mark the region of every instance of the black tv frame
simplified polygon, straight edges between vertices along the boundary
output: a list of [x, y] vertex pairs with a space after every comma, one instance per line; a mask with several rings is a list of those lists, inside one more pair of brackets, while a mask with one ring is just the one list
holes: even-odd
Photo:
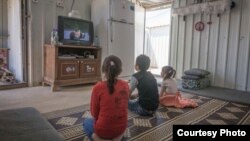
[[[70, 45], [87, 46], [91, 46], [93, 43], [94, 34], [93, 23], [92, 21], [70, 17], [62, 16], [58, 16], [58, 32], [59, 42], [60, 42], [65, 45]], [[90, 40], [88, 41], [72, 40], [65, 40], [64, 37], [64, 22], [65, 20], [69, 20], [81, 22], [88, 23], [89, 25], [89, 34]]]

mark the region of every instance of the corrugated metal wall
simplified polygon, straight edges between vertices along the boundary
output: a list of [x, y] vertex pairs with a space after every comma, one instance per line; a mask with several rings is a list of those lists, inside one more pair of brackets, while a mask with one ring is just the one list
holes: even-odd
[[[36, 2], [34, 2], [30, 0], [30, 9], [29, 13], [31, 14], [31, 17], [29, 25], [30, 25], [29, 29], [31, 29], [29, 35], [30, 33], [29, 42], [29, 52], [28, 56], [30, 57], [29, 60], [29, 86], [38, 85], [42, 82], [43, 78], [43, 47], [45, 43], [50, 43], [50, 34], [53, 28], [58, 26], [57, 25], [57, 16], [60, 15], [65, 15], [65, 16], [70, 12], [70, 8], [73, 0], [67, 0], [63, 1], [64, 3], [64, 7], [57, 7], [55, 3], [59, 0], [39, 0]], [[91, 0], [76, 0], [73, 8], [74, 10], [78, 10], [80, 14], [83, 19], [90, 20], [90, 8]]]
[[0, 0], [0, 48], [7, 48], [8, 34], [8, 24], [7, 9], [7, 0]]
[[[250, 0], [233, 0], [236, 4], [235, 8], [219, 16], [215, 15], [198, 14], [186, 16], [185, 21], [182, 16], [173, 17], [172, 20], [171, 39], [170, 64], [177, 69], [177, 77], [181, 77], [183, 71], [192, 68], [201, 68], [209, 71], [212, 73], [211, 77], [212, 85], [246, 91], [250, 91], [250, 55], [249, 51], [250, 45]], [[181, 7], [193, 3], [195, 0], [175, 0], [173, 6], [174, 7]], [[205, 31], [199, 32], [194, 29], [194, 24], [199, 21], [203, 21], [205, 24]], [[211, 25], [207, 24], [208, 21], [212, 21]]]
[[164, 26], [161, 26], [148, 28], [146, 31], [145, 46], [145, 54], [149, 56], [151, 60], [151, 67], [161, 69], [163, 66], [168, 65], [169, 59], [168, 61], [169, 47], [169, 34], [170, 26], [168, 25]]

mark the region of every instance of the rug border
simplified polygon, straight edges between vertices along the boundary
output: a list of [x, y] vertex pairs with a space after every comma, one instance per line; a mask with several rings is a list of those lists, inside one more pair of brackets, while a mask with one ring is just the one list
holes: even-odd
[[50, 120], [48, 119], [53, 119], [58, 117], [62, 117], [63, 116], [72, 114], [76, 113], [83, 112], [90, 109], [90, 104], [86, 104], [82, 105], [69, 108], [58, 110], [52, 111], [47, 113], [43, 113], [43, 115], [46, 119]]

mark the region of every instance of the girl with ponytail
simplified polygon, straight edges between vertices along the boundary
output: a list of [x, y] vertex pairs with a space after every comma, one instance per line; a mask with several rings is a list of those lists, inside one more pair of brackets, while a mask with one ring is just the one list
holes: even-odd
[[102, 72], [105, 76], [105, 80], [99, 82], [93, 87], [91, 99], [91, 106], [90, 110], [93, 118], [89, 119], [85, 119], [83, 125], [85, 133], [87, 134], [90, 140], [97, 140], [101, 139], [114, 140], [121, 140], [124, 132], [127, 127], [127, 116], [129, 89], [128, 83], [122, 80], [118, 79], [119, 74], [122, 72], [122, 61], [117, 57], [113, 55], [106, 57], [103, 63], [102, 68]]
[[121, 60], [118, 57], [114, 56], [110, 56], [108, 57], [104, 60], [102, 68], [102, 72], [104, 73], [105, 77], [107, 80], [107, 86], [109, 90], [109, 93], [112, 95], [114, 91], [114, 85], [117, 80], [116, 80], [118, 75], [122, 72], [122, 67], [121, 69], [122, 64]]
[[194, 108], [198, 106], [198, 104], [194, 101], [190, 99], [182, 98], [179, 91], [178, 92], [176, 81], [174, 80], [175, 74], [176, 76], [176, 71], [170, 66], [164, 66], [162, 69], [161, 76], [163, 79], [161, 86], [160, 96], [159, 100], [161, 105], [166, 106], [171, 106], [179, 108], [191, 107]]

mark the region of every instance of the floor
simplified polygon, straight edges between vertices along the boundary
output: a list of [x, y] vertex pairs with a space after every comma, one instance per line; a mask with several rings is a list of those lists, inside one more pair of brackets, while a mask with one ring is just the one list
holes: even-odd
[[149, 71], [153, 74], [159, 76], [161, 73], [161, 68], [150, 68]]
[[194, 94], [209, 97], [224, 100], [234, 102], [250, 105], [250, 92], [246, 92], [235, 90], [223, 88], [211, 86], [207, 88], [199, 90], [192, 90], [184, 89], [180, 87], [179, 88], [180, 91]]
[[[15, 108], [28, 107], [34, 107], [40, 111], [41, 113], [45, 113], [57, 110], [60, 110], [78, 106], [85, 104], [90, 104], [91, 90], [93, 85], [79, 85], [77, 86], [62, 87], [60, 91], [52, 92], [50, 86], [44, 86], [23, 88], [7, 90], [0, 90], [0, 110], [11, 109]], [[205, 96], [215, 98], [238, 102], [250, 105], [250, 93], [227, 89], [211, 87], [207, 89], [195, 91], [185, 90], [180, 90], [186, 92]], [[156, 79], [160, 82], [160, 78]]]
[[18, 89], [6, 90], [1, 90], [0, 93], [0, 110], [17, 108], [26, 107], [34, 107], [40, 111], [41, 113], [45, 113], [53, 111], [58, 110], [74, 107], [85, 104], [89, 104], [90, 102], [91, 93], [92, 85], [87, 85], [89, 86], [84, 85], [86, 86], [76, 86], [64, 87], [59, 91], [55, 92], [51, 92], [51, 90], [50, 86], [41, 87], [43, 86], [36, 87], [22, 88]]

